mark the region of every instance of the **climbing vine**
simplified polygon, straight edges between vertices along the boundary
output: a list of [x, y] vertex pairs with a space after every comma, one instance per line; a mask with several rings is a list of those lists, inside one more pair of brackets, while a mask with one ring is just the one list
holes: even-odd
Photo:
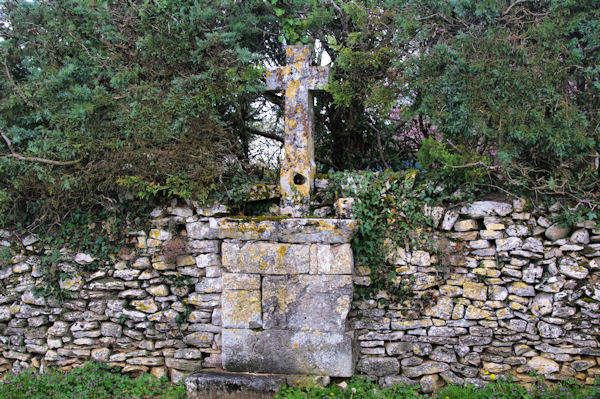
[[[357, 285], [355, 289], [357, 296], [364, 298], [372, 297], [380, 291], [384, 291], [400, 300], [414, 297], [411, 287], [415, 277], [401, 274], [395, 258], [400, 250], [409, 251], [420, 249], [435, 253], [440, 252], [440, 240], [433, 238], [433, 218], [427, 215], [426, 206], [430, 207], [447, 199], [449, 193], [441, 187], [434, 184], [431, 180], [419, 181], [419, 171], [412, 169], [401, 173], [383, 172], [371, 172], [335, 173], [330, 176], [334, 193], [337, 197], [355, 197], [354, 210], [355, 218], [359, 220], [359, 229], [352, 243], [357, 268], [368, 268], [370, 281], [365, 285]], [[435, 265], [440, 272], [446, 271], [442, 256]]]

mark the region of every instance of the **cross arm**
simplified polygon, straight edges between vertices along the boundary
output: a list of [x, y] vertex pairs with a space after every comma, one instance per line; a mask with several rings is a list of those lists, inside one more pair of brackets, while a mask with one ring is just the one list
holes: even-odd
[[286, 84], [287, 78], [291, 72], [291, 68], [288, 66], [284, 66], [286, 67], [281, 67], [271, 71], [267, 71], [266, 76], [266, 82], [267, 90], [272, 91], [277, 91], [284, 90]]
[[315, 67], [311, 67], [309, 75], [307, 81], [307, 85], [309, 90], [317, 90], [321, 89], [328, 84], [329, 78], [330, 68], [325, 66], [319, 66]]

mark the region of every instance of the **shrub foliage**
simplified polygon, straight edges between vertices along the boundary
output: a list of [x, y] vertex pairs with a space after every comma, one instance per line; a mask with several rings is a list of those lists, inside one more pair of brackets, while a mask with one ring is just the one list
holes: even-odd
[[265, 108], [272, 103], [279, 110], [283, 100], [280, 94], [264, 92], [263, 69], [285, 63], [283, 44], [318, 42], [332, 59], [332, 75], [327, 92], [317, 97], [317, 152], [323, 170], [403, 168], [415, 164], [417, 150], [425, 143], [420, 159], [428, 170], [440, 171], [443, 177], [547, 195], [562, 195], [593, 208], [598, 199], [600, 79], [600, 8], [597, 0], [485, 1], [336, 0], [325, 2], [314, 0], [186, 0], [122, 1], [100, 0], [29, 1], [5, 0], [0, 5], [0, 204], [4, 222], [26, 217], [58, 220], [72, 208], [112, 207], [124, 191], [133, 189], [142, 197], [161, 195], [203, 199], [213, 191], [220, 191], [234, 175], [246, 176], [257, 171], [250, 163], [252, 142], [258, 134], [281, 138], [280, 125], [264, 122]]

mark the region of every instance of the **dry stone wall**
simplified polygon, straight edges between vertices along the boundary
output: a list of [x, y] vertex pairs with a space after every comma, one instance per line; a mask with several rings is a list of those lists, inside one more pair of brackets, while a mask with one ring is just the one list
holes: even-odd
[[[600, 282], [600, 227], [588, 222], [568, 228], [551, 222], [557, 209], [532, 209], [523, 201], [503, 202], [480, 201], [460, 208], [427, 208], [436, 225], [433, 236], [441, 251], [418, 248], [383, 248], [400, 276], [412, 279], [411, 287], [421, 300], [398, 301], [382, 291], [372, 299], [355, 300], [345, 323], [350, 288], [344, 282], [352, 273], [346, 262], [352, 231], [317, 219], [297, 219], [232, 221], [224, 216], [223, 206], [201, 211], [174, 205], [151, 213], [152, 230], [130, 233], [131, 244], [93, 274], [77, 274], [79, 266], [94, 261], [88, 254], [63, 252], [61, 288], [73, 296], [63, 302], [34, 295], [34, 288], [44, 281], [40, 259], [50, 251], [38, 237], [29, 236], [18, 242], [7, 232], [0, 232], [0, 246], [10, 245], [14, 255], [9, 263], [0, 263], [0, 373], [51, 366], [69, 368], [93, 359], [123, 367], [124, 372], [166, 375], [175, 381], [200, 368], [223, 367], [223, 329], [254, 333], [270, 329], [283, 337], [282, 326], [303, 334], [315, 330], [351, 337], [357, 357], [354, 373], [367, 375], [385, 385], [400, 382], [421, 385], [424, 391], [431, 391], [445, 383], [481, 383], [509, 374], [522, 381], [532, 381], [531, 371], [544, 375], [548, 380], [573, 379], [590, 384], [600, 373]], [[306, 325], [296, 316], [316, 317], [310, 311], [326, 301], [313, 300], [313, 308], [291, 307], [282, 309], [289, 296], [301, 291], [320, 275], [315, 291], [344, 301], [335, 320], [321, 317]], [[268, 298], [244, 299], [250, 308], [241, 322], [235, 309], [223, 310], [223, 303], [236, 303], [225, 298], [257, 291], [259, 287], [275, 294]], [[297, 269], [294, 273], [282, 272], [285, 263], [254, 264], [241, 249], [250, 245], [264, 256], [289, 260]], [[354, 284], [369, 284], [366, 268], [354, 265]], [[283, 357], [290, 355], [268, 339], [255, 347], [271, 347]], [[339, 206], [349, 215], [353, 201], [345, 200]], [[252, 348], [242, 347], [231, 353], [251, 355]], [[335, 343], [319, 342], [327, 352]], [[281, 287], [290, 288], [283, 296]]]
[[[220, 207], [194, 212], [191, 208], [174, 206], [167, 209], [156, 209], [152, 214], [153, 230], [130, 233], [131, 247], [121, 250], [114, 262], [109, 262], [93, 273], [85, 275], [75, 272], [94, 259], [88, 254], [63, 252], [62, 261], [58, 266], [63, 276], [59, 286], [73, 297], [60, 303], [56, 298], [36, 296], [33, 289], [44, 285], [41, 260], [50, 250], [37, 237], [29, 236], [20, 243], [12, 242], [13, 251], [18, 252], [9, 263], [0, 268], [0, 374], [25, 368], [51, 366], [67, 369], [93, 359], [122, 367], [124, 372], [149, 372], [157, 376], [167, 376], [175, 381], [202, 367], [221, 367], [221, 265], [220, 242], [209, 227], [211, 216], [223, 211]], [[3, 231], [3, 245], [11, 244], [9, 234]]]
[[152, 211], [151, 230], [130, 233], [130, 246], [122, 249], [115, 260], [106, 262], [99, 270], [86, 274], [79, 272], [95, 260], [87, 253], [70, 253], [63, 248], [59, 265], [64, 301], [38, 295], [36, 288], [46, 284], [42, 258], [55, 250], [44, 245], [38, 237], [30, 236], [18, 242], [5, 231], [2, 244], [16, 254], [0, 268], [0, 374], [27, 368], [59, 367], [67, 369], [93, 359], [121, 367], [128, 373], [149, 372], [157, 376], [168, 376], [174, 381], [203, 368], [224, 368], [228, 370], [290, 374], [289, 382], [303, 381], [304, 376], [313, 375], [323, 382], [330, 376], [352, 376], [355, 363], [354, 336], [347, 322], [352, 300], [353, 255], [349, 243], [358, 225], [353, 220], [272, 218], [237, 218], [223, 216], [227, 208], [218, 206], [208, 210], [196, 210], [186, 207], [173, 206]]
[[[427, 208], [435, 223], [434, 242], [442, 252], [419, 249], [394, 248], [388, 249], [388, 258], [403, 278], [412, 278], [412, 289], [421, 302], [410, 300], [398, 303], [382, 292], [375, 299], [354, 301], [351, 317], [358, 336], [361, 353], [356, 372], [376, 378], [384, 385], [401, 382], [420, 385], [424, 391], [430, 392], [446, 383], [466, 383], [481, 384], [492, 379], [510, 375], [523, 382], [533, 381], [532, 372], [544, 375], [548, 380], [573, 379], [590, 384], [600, 373], [599, 359], [600, 311], [600, 228], [591, 223], [581, 223], [572, 229], [549, 222], [554, 209], [529, 210], [526, 201], [509, 202], [478, 201], [458, 209]], [[354, 284], [369, 284], [365, 269], [358, 266]]]

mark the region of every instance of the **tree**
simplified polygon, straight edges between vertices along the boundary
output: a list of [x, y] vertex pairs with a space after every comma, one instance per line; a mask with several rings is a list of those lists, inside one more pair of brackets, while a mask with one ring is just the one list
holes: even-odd
[[[5, 215], [62, 215], [72, 207], [113, 206], [122, 191], [115, 181], [143, 193], [205, 198], [213, 190], [221, 190], [235, 173], [246, 176], [254, 170], [249, 161], [250, 142], [257, 134], [280, 139], [282, 132], [258, 130], [263, 105], [282, 106], [281, 96], [264, 92], [264, 68], [285, 63], [283, 45], [318, 40], [332, 59], [332, 74], [328, 92], [317, 97], [317, 153], [323, 169], [378, 169], [414, 166], [423, 139], [427, 141], [419, 157], [429, 171], [441, 171], [446, 179], [469, 180], [506, 189], [528, 189], [540, 194], [561, 194], [592, 205], [598, 200], [600, 9], [598, 1], [544, 0], [540, 1], [466, 0], [456, 2], [393, 0], [243, 0], [144, 0], [126, 1], [91, 0], [31, 1], [7, 0], [0, 5], [0, 60], [0, 132], [0, 205]], [[475, 173], [457, 173], [470, 168]]]

